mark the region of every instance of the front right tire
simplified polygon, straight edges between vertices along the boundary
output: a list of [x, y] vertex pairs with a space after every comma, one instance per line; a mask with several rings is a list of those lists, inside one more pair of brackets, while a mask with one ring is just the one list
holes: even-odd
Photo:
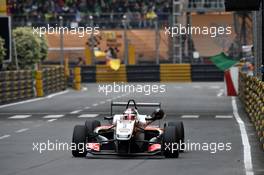
[[180, 141], [179, 136], [176, 131], [176, 127], [174, 126], [166, 126], [164, 129], [163, 138], [162, 149], [163, 153], [166, 158], [178, 158], [179, 156], [179, 139]]
[[185, 148], [185, 137], [184, 126], [182, 121], [175, 121], [171, 122], [168, 122], [168, 126], [174, 126], [176, 127], [176, 131], [177, 133], [175, 134], [178, 134], [180, 141], [180, 145], [181, 147], [180, 152], [184, 152]]

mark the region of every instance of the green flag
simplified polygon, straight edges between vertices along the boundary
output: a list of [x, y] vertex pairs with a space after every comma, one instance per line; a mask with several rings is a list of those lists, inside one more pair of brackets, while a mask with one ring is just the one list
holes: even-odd
[[222, 53], [219, 54], [211, 57], [209, 58], [220, 70], [225, 71], [227, 69], [228, 69], [238, 62], [239, 61], [234, 60], [230, 57], [229, 57], [222, 52]]

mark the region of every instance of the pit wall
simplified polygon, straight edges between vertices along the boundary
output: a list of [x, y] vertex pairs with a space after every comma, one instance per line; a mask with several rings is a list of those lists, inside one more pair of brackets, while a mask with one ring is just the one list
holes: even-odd
[[256, 130], [257, 135], [263, 149], [264, 149], [264, 82], [263, 82], [255, 77], [245, 75], [245, 74], [240, 73], [239, 78], [239, 95], [240, 99], [244, 106], [245, 110], [249, 117]]

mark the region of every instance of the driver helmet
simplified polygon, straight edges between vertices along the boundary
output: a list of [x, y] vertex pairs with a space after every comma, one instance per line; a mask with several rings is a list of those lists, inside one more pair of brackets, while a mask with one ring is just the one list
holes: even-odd
[[136, 109], [132, 108], [129, 108], [125, 110], [123, 114], [125, 120], [135, 120], [137, 116], [138, 113]]

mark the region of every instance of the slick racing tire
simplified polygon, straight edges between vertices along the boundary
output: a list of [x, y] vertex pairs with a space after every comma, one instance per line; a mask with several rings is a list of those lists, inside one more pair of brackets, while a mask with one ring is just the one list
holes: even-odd
[[174, 126], [166, 126], [164, 130], [163, 140], [162, 149], [163, 153], [166, 158], [178, 158], [179, 156], [179, 137], [176, 131], [176, 127]]
[[86, 133], [88, 137], [88, 142], [93, 141], [93, 137], [94, 129], [102, 125], [101, 124], [99, 121], [95, 120], [87, 120], [85, 123]]
[[176, 127], [176, 131], [178, 134], [180, 142], [180, 146], [181, 146], [180, 152], [184, 152], [185, 148], [185, 143], [184, 145], [185, 141], [185, 137], [184, 126], [182, 121], [177, 121], [175, 122], [168, 122], [168, 126], [174, 126]]
[[81, 125], [76, 125], [74, 128], [73, 134], [72, 143], [75, 144], [76, 149], [73, 149], [72, 151], [72, 155], [75, 157], [85, 157], [87, 152], [86, 148], [85, 144], [86, 146], [86, 130], [85, 126]]

